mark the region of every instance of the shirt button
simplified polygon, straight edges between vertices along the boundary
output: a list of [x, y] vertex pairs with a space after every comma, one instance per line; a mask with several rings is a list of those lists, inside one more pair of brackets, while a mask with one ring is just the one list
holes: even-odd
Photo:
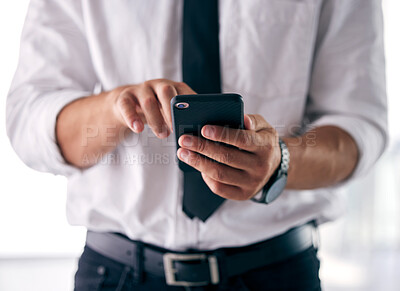
[[105, 273], [105, 267], [101, 265], [102, 266], [98, 266], [97, 271], [98, 274], [100, 275], [104, 275]]

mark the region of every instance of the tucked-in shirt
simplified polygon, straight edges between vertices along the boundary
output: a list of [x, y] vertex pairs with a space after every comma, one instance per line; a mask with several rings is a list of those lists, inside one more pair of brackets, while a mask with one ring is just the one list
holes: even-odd
[[[245, 245], [278, 235], [295, 226], [313, 220], [322, 223], [337, 218], [344, 210], [343, 197], [335, 191], [338, 185], [329, 188], [306, 191], [285, 190], [277, 200], [268, 206], [250, 201], [227, 201], [204, 223], [196, 219], [191, 220], [182, 211], [182, 175], [176, 163], [176, 147], [173, 135], [163, 140], [156, 138], [148, 127], [140, 134], [129, 133], [123, 142], [89, 169], [82, 170], [68, 164], [63, 158], [56, 141], [55, 128], [58, 112], [73, 100], [128, 84], [137, 84], [151, 79], [164, 78], [181, 82], [182, 26], [183, 0], [158, 1], [84, 0], [31, 0], [22, 36], [19, 64], [7, 99], [7, 130], [14, 149], [27, 165], [40, 171], [68, 176], [67, 217], [70, 224], [84, 226], [91, 230], [121, 232], [134, 239], [177, 250], [191, 248], [206, 249]], [[292, 136], [319, 126], [336, 126], [348, 132], [354, 139], [359, 149], [359, 162], [350, 179], [364, 174], [372, 167], [385, 148], [387, 126], [384, 57], [381, 2], [377, 0], [219, 0], [221, 78], [223, 92], [239, 93], [243, 96], [245, 113], [262, 115], [283, 136]], [[316, 145], [312, 133], [306, 141], [310, 147]]]

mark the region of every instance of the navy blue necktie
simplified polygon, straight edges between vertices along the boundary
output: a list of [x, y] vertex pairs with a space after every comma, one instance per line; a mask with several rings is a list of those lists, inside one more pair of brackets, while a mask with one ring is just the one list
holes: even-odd
[[[183, 42], [182, 63], [183, 81], [189, 85], [192, 89], [198, 93], [221, 93], [220, 63], [219, 52], [219, 31], [218, 0], [184, 0], [183, 23]], [[184, 185], [183, 210], [190, 218], [197, 217], [205, 222], [219, 206], [223, 203], [225, 199], [213, 193], [205, 183], [198, 171], [184, 172]]]

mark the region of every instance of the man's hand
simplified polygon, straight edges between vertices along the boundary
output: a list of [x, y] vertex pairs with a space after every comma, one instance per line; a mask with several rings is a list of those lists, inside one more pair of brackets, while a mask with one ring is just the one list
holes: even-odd
[[56, 133], [58, 144], [65, 159], [71, 164], [81, 168], [87, 168], [99, 162], [103, 155], [113, 150], [125, 136], [126, 129], [139, 133], [143, 131], [146, 122], [158, 138], [164, 138], [168, 136], [172, 128], [172, 122], [170, 106], [170, 99], [179, 94], [196, 94], [191, 88], [184, 83], [161, 79], [147, 81], [141, 84], [122, 86], [110, 91], [78, 99], [68, 104], [62, 109], [57, 118]]
[[181, 147], [178, 151], [178, 155], [179, 159], [200, 171], [205, 182], [214, 193], [224, 198], [236, 200], [247, 200], [254, 196], [263, 187], [280, 164], [281, 156], [277, 132], [259, 115], [245, 115], [245, 129], [241, 130], [209, 125], [204, 126], [201, 131], [202, 137], [198, 137], [187, 135], [182, 135], [178, 142]]
[[149, 126], [157, 137], [162, 138], [166, 138], [172, 130], [172, 121], [170, 104], [170, 100], [177, 95], [186, 94], [196, 94], [187, 84], [180, 82], [176, 82], [165, 79], [155, 79], [140, 84], [121, 87], [110, 92], [110, 96], [113, 100], [114, 108], [114, 112], [117, 118], [121, 123], [135, 132], [139, 133], [143, 131], [145, 121]]

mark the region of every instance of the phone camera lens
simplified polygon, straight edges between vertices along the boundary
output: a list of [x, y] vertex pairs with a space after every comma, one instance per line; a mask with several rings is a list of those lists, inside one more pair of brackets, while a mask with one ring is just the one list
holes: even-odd
[[179, 102], [181, 103], [176, 103], [175, 106], [176, 108], [181, 109], [185, 109], [189, 107], [189, 104], [185, 102]]

